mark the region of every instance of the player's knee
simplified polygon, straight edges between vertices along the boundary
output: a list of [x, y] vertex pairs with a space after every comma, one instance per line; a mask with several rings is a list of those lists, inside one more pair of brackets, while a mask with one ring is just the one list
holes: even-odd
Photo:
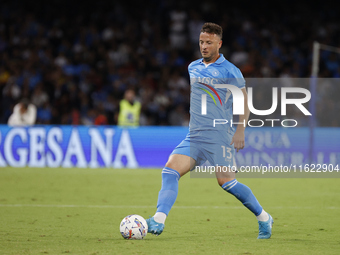
[[182, 176], [187, 173], [190, 169], [190, 158], [186, 156], [180, 155], [171, 155], [165, 165], [165, 167], [167, 167], [175, 170]]
[[226, 183], [231, 181], [235, 179], [236, 178], [217, 178], [217, 181], [220, 187], [221, 185], [221, 188], [223, 184], [224, 185]]
[[181, 176], [183, 175], [181, 170], [177, 163], [172, 160], [168, 160], [166, 164], [165, 163], [165, 167], [172, 169], [177, 171], [180, 175]]
[[176, 164], [172, 161], [170, 160], [169, 159], [165, 165], [165, 167], [166, 167], [176, 170], [175, 167], [176, 169]]
[[169, 162], [165, 164], [165, 167], [169, 168], [174, 170], [180, 174], [180, 176], [183, 176], [183, 172], [181, 168], [179, 167], [178, 166], [178, 165], [171, 162]]

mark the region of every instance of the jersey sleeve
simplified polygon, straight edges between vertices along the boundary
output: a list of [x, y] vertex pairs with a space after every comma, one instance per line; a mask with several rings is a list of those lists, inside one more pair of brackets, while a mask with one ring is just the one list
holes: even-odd
[[191, 62], [188, 66], [188, 71], [189, 77], [190, 79], [195, 78], [195, 75], [193, 71], [194, 70], [193, 66], [195, 65], [195, 61], [193, 62]]
[[192, 64], [191, 62], [188, 66], [187, 70], [188, 68], [188, 72], [190, 76], [190, 72]]

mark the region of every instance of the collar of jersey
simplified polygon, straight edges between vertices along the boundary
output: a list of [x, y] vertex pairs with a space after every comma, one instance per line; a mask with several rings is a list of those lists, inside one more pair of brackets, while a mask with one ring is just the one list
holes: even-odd
[[[220, 64], [225, 61], [225, 59], [223, 55], [223, 54], [220, 53], [219, 55], [221, 56], [213, 63], [210, 64]], [[200, 61], [200, 63], [204, 64], [203, 61], [203, 57]]]

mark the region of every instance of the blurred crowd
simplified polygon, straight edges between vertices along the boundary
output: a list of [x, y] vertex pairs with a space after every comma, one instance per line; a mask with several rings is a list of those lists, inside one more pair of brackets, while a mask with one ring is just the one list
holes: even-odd
[[[37, 124], [50, 124], [93, 125], [98, 122], [116, 125], [119, 108], [119, 103], [127, 89], [133, 89], [141, 106], [140, 125], [166, 125], [187, 126], [189, 121], [189, 107], [190, 87], [187, 67], [190, 62], [200, 57], [198, 39], [201, 27], [207, 21], [220, 24], [224, 31], [222, 52], [227, 59], [240, 68], [245, 77], [297, 78], [311, 76], [312, 50], [313, 40], [324, 44], [340, 47], [340, 24], [337, 9], [332, 7], [325, 1], [317, 2], [297, 1], [289, 4], [265, 1], [238, 1], [234, 6], [218, 1], [183, 1], [153, 0], [146, 3], [131, 1], [97, 1], [81, 4], [70, 1], [5, 1], [0, 5], [0, 123], [6, 124], [15, 106], [22, 98], [28, 98], [37, 108]], [[319, 87], [317, 100], [318, 126], [340, 126], [340, 118], [334, 118], [340, 110], [338, 99], [340, 92], [340, 86]], [[340, 78], [340, 55], [322, 50], [319, 77]], [[259, 90], [254, 89], [254, 100], [256, 108], [268, 109], [268, 99], [263, 97], [263, 89]], [[302, 125], [309, 125], [306, 121], [301, 121]]]

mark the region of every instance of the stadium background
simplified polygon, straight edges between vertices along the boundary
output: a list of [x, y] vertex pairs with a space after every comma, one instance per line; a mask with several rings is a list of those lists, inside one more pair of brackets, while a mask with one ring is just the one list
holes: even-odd
[[[124, 240], [117, 227], [124, 216], [135, 213], [147, 218], [155, 212], [158, 193], [161, 186], [161, 168], [172, 149], [187, 131], [188, 92], [187, 64], [198, 56], [197, 36], [190, 36], [190, 31], [197, 31], [203, 21], [219, 22], [224, 28], [224, 45], [222, 52], [242, 70], [246, 77], [295, 78], [304, 79], [311, 75], [313, 40], [340, 48], [339, 4], [334, 1], [243, 1], [180, 1], [181, 14], [176, 15], [179, 23], [172, 23], [171, 15], [176, 8], [175, 1], [89, 1], [42, 0], [30, 1], [2, 0], [0, 6], [0, 254], [267, 254], [273, 255], [292, 254], [339, 254], [340, 246], [339, 217], [340, 191], [339, 178], [269, 178], [239, 178], [254, 192], [264, 208], [273, 215], [275, 222], [271, 239], [264, 242], [257, 240], [257, 222], [248, 210], [235, 199], [225, 194], [214, 179], [192, 178], [190, 174], [181, 178], [178, 198], [167, 221], [165, 232], [159, 236], [148, 235], [144, 241]], [[253, 166], [255, 159], [280, 161], [286, 157], [291, 162], [308, 164], [309, 132], [309, 121], [301, 121], [296, 128], [246, 128], [246, 148], [237, 154]], [[334, 166], [340, 162], [340, 149], [339, 86], [321, 86], [318, 82], [317, 101], [317, 122], [315, 147], [319, 152], [315, 156]], [[117, 129], [114, 116], [123, 93], [128, 87], [134, 88], [143, 104], [142, 127], [128, 130]], [[30, 96], [39, 109], [38, 126], [8, 128], [6, 121], [15, 103], [25, 96]], [[321, 50], [320, 78], [339, 78], [339, 56]], [[262, 87], [256, 93], [258, 108], [268, 109], [267, 95]], [[105, 112], [112, 126], [91, 126], [99, 112]], [[130, 167], [129, 140], [132, 144], [139, 167], [135, 169], [117, 168]], [[154, 166], [149, 163], [157, 164], [158, 170], [140, 167]], [[180, 48], [175, 43], [182, 39], [186, 42]]]
[[[334, 46], [340, 46], [340, 29], [337, 9], [330, 1], [297, 1], [288, 1], [284, 3], [265, 1], [236, 1], [230, 9], [228, 2], [206, 1], [170, 1], [162, 0], [143, 3], [128, 1], [97, 1], [81, 4], [70, 1], [2, 1], [0, 11], [0, 123], [6, 124], [14, 105], [23, 97], [29, 97], [38, 108], [37, 124], [82, 124], [91, 125], [99, 114], [106, 114], [109, 125], [115, 125], [119, 100], [127, 88], [134, 88], [142, 105], [141, 125], [188, 125], [189, 89], [187, 66], [190, 62], [200, 57], [197, 40], [201, 25], [206, 21], [212, 21], [222, 25], [224, 31], [222, 53], [232, 62], [241, 69], [245, 77], [307, 77], [311, 76], [312, 50], [313, 41]], [[336, 99], [340, 93], [340, 87], [336, 86], [318, 91], [317, 120], [319, 126], [340, 127], [340, 118], [334, 118], [340, 107]], [[319, 77], [340, 77], [340, 66], [339, 55], [322, 50]], [[258, 108], [267, 109], [268, 100], [263, 100], [263, 90], [255, 90], [255, 101]], [[304, 122], [299, 125], [306, 126], [308, 122]]]
[[[309, 87], [311, 72], [313, 42], [340, 47], [339, 17], [335, 7], [326, 1], [277, 3], [266, 1], [239, 1], [230, 7], [227, 2], [207, 1], [187, 1], [175, 2], [163, 0], [140, 3], [129, 1], [99, 1], [79, 4], [68, 1], [3, 1], [0, 10], [0, 124], [6, 124], [15, 104], [23, 98], [29, 98], [38, 108], [37, 125], [47, 125], [44, 130], [26, 127], [25, 131], [0, 126], [0, 165], [25, 166], [62, 166], [68, 157], [74, 166], [106, 166], [161, 167], [169, 154], [186, 133], [189, 120], [189, 100], [190, 88], [187, 67], [190, 62], [200, 57], [198, 42], [199, 31], [204, 22], [209, 21], [219, 23], [224, 29], [222, 53], [239, 68], [254, 89], [254, 106], [258, 109], [268, 109], [271, 105], [270, 87], [255, 81], [259, 79], [278, 79], [286, 86]], [[247, 127], [246, 148], [236, 156], [239, 165], [282, 164], [298, 164], [314, 162], [332, 164], [340, 162], [339, 133], [340, 87], [329, 82], [340, 77], [340, 55], [326, 51], [321, 51], [319, 70], [319, 83], [317, 87], [315, 120], [318, 128], [325, 127], [334, 129], [320, 129], [315, 132], [314, 146], [310, 146], [311, 142], [309, 135], [310, 118], [302, 115], [296, 107], [292, 110], [288, 107], [288, 118], [298, 119], [298, 128], [288, 129], [279, 128], [255, 130]], [[142, 105], [141, 124], [145, 129], [127, 131], [129, 136], [121, 136], [122, 130], [116, 127], [119, 102], [128, 88], [134, 89]], [[92, 142], [91, 128], [104, 114], [115, 133], [110, 149], [104, 129], [99, 129], [98, 143]], [[147, 129], [148, 126], [182, 126], [184, 129]], [[124, 144], [129, 141], [123, 148], [130, 148], [118, 154], [120, 141]], [[72, 147], [80, 148], [85, 155], [78, 154]], [[53, 158], [51, 165], [46, 160], [50, 152]], [[150, 139], [160, 136], [157, 143], [150, 143]], [[56, 153], [61, 150], [63, 154], [58, 162]], [[128, 161], [135, 156], [139, 165]], [[98, 158], [98, 164], [90, 163], [92, 158]], [[120, 155], [120, 163], [116, 163], [115, 156]], [[152, 154], [158, 161], [147, 156]], [[88, 126], [76, 128], [77, 124]], [[282, 117], [274, 114], [273, 118]], [[268, 127], [271, 122], [264, 122]], [[74, 133], [69, 126], [74, 126]]]

